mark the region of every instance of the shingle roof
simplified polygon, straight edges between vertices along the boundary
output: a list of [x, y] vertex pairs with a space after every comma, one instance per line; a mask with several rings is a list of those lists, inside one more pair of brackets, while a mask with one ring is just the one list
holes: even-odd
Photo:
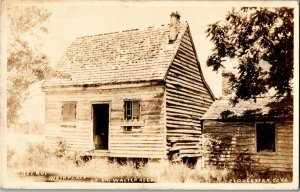
[[119, 32], [96, 35], [77, 38], [68, 48], [58, 64], [57, 70], [65, 74], [69, 74], [69, 78], [52, 78], [45, 81], [44, 87], [51, 86], [85, 85], [94, 84], [105, 84], [127, 82], [147, 81], [152, 80], [163, 80], [169, 66], [179, 46], [181, 39], [188, 27], [188, 23], [181, 23], [178, 36], [176, 41], [170, 44], [169, 41], [169, 26], [152, 27], [142, 30], [130, 30]]
[[260, 109], [262, 113], [262, 115], [265, 115], [269, 113], [270, 109], [269, 104], [276, 101], [276, 99], [268, 96], [266, 97], [256, 98], [256, 102], [255, 103], [252, 99], [247, 101], [241, 100], [234, 106], [233, 107], [230, 103], [230, 97], [226, 96], [228, 97], [223, 97], [217, 100], [216, 99], [212, 105], [211, 105], [203, 116], [202, 119], [207, 120], [215, 120], [222, 119], [221, 114], [224, 111], [228, 111], [226, 110], [233, 112], [232, 116], [233, 115], [234, 115], [238, 117], [242, 117], [245, 111], [246, 112], [247, 111]]

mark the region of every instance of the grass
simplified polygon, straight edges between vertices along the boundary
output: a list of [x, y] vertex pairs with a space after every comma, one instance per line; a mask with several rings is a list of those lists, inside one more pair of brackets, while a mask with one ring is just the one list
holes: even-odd
[[106, 158], [95, 158], [85, 162], [79, 158], [78, 153], [68, 151], [67, 148], [62, 147], [65, 143], [60, 143], [56, 150], [47, 149], [43, 143], [35, 143], [33, 144], [28, 144], [24, 152], [18, 154], [11, 146], [8, 150], [8, 170], [12, 173], [17, 174], [23, 171], [44, 171], [48, 173], [52, 173], [63, 176], [76, 176], [95, 177], [111, 179], [112, 178], [151, 178], [157, 182], [180, 182], [184, 183], [189, 182], [226, 182], [226, 177], [229, 172], [227, 169], [219, 170], [212, 167], [204, 169], [197, 165], [193, 168], [191, 168], [182, 162], [172, 163], [166, 160], [149, 161], [148, 163], [143, 163], [138, 167], [134, 162], [129, 160], [124, 163], [119, 163], [115, 160], [110, 160]]
[[[132, 161], [127, 161], [124, 163], [119, 163], [114, 160], [110, 160], [106, 158], [98, 158], [92, 159], [86, 162], [80, 158], [80, 152], [74, 152], [68, 151], [68, 148], [64, 142], [60, 142], [54, 150], [49, 149], [38, 139], [33, 143], [24, 142], [26, 147], [22, 150], [16, 150], [16, 145], [10, 145], [7, 153], [9, 175], [17, 174], [23, 171], [43, 171], [61, 176], [79, 176], [110, 179], [115, 178], [152, 178], [156, 182], [202, 183], [224, 183], [228, 182], [233, 178], [237, 176], [233, 170], [222, 168], [222, 169], [211, 166], [206, 166], [204, 170], [198, 163], [192, 168], [181, 162], [173, 163], [166, 160], [149, 161], [148, 163], [142, 163], [139, 167]], [[292, 177], [291, 173], [284, 174], [267, 171], [263, 173], [253, 173], [252, 175], [248, 175], [247, 178], [253, 178], [284, 177], [291, 181]]]

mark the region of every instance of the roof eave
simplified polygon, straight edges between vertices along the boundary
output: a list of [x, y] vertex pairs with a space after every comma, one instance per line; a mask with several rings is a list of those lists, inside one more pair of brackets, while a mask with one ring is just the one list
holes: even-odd
[[89, 88], [87, 87], [100, 88], [106, 86], [113, 86], [124, 85], [137, 84], [141, 84], [142, 87], [145, 83], [149, 83], [146, 85], [164, 85], [165, 82], [161, 79], [154, 79], [152, 80], [148, 80], [136, 81], [132, 81], [112, 83], [103, 83], [87, 84], [63, 85], [53, 85], [45, 86], [45, 81], [43, 85], [42, 84], [42, 89], [46, 89], [65, 88], [70, 88], [74, 87], [79, 88]]

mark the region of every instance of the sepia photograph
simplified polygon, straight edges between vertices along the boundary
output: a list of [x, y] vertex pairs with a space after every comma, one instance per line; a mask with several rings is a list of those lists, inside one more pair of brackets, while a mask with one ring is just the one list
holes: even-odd
[[1, 167], [0, 188], [7, 189], [138, 189], [142, 190], [157, 189], [204, 190], [261, 189], [299, 189], [299, 6], [297, 1], [144, 1], [122, 1], [10, 0], [2, 0], [1, 5], [1, 79], [0, 106], [1, 132], [0, 136]]

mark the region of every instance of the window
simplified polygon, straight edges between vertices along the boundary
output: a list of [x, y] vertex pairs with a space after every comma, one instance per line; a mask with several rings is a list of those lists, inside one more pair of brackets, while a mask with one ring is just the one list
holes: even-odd
[[62, 113], [63, 121], [72, 121], [76, 119], [76, 102], [65, 102], [62, 107]]
[[124, 130], [122, 131], [127, 132], [141, 132], [141, 127], [139, 126], [124, 126], [123, 128]]
[[127, 132], [132, 131], [132, 126], [124, 126], [124, 132]]
[[124, 119], [126, 120], [139, 119], [140, 117], [140, 102], [137, 100], [126, 100], [128, 101], [124, 101]]
[[256, 140], [257, 152], [274, 152], [276, 151], [275, 146], [276, 132], [275, 127], [275, 123], [256, 123]]

